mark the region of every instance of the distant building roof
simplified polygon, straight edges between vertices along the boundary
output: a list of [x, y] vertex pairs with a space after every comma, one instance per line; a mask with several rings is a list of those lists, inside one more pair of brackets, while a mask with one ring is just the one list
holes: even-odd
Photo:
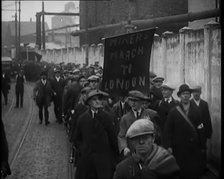
[[[27, 35], [31, 34], [36, 33], [36, 22], [28, 21], [22, 21], [20, 26], [21, 30], [20, 29], [21, 36]], [[8, 22], [9, 27], [10, 25], [11, 35], [14, 36], [15, 36], [15, 22]], [[45, 30], [48, 30], [49, 28], [47, 23], [45, 21]]]
[[[15, 22], [13, 21], [2, 21], [2, 46], [6, 45], [9, 46], [15, 43], [15, 38], [14, 40], [15, 34]], [[28, 37], [32, 34], [35, 34], [36, 32], [36, 22], [28, 21], [21, 21], [20, 29], [21, 39], [21, 43], [25, 42], [29, 42], [33, 41], [32, 39], [36, 39], [32, 37], [33, 38]], [[48, 30], [49, 28], [47, 23], [45, 21], [45, 30]], [[27, 38], [30, 39], [31, 39], [31, 40], [27, 40]]]

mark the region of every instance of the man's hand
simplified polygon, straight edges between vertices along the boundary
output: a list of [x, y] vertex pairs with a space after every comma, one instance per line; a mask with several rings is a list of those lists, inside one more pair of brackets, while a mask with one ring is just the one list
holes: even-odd
[[128, 148], [124, 148], [123, 152], [124, 156], [126, 156], [130, 153], [130, 149]]
[[71, 114], [74, 114], [75, 112], [75, 110], [73, 108], [71, 111]]
[[173, 152], [172, 148], [169, 147], [167, 150], [170, 152], [171, 155]]

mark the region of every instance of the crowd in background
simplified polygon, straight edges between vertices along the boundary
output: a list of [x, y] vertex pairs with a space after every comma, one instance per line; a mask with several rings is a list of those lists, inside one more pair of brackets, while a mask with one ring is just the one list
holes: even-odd
[[[50, 124], [48, 108], [52, 102], [54, 106], [55, 121], [66, 126], [66, 130], [71, 144], [71, 155], [70, 162], [77, 168], [76, 173], [76, 179], [99, 178], [112, 178], [116, 179], [133, 178], [165, 178], [198, 179], [207, 172], [206, 150], [207, 146], [207, 139], [211, 138], [212, 130], [210, 115], [207, 102], [200, 98], [202, 91], [200, 86], [191, 87], [187, 84], [180, 84], [177, 95], [180, 99], [174, 99], [173, 92], [176, 88], [162, 77], [150, 72], [150, 94], [144, 94], [140, 91], [135, 89], [129, 91], [128, 96], [112, 96], [106, 92], [102, 91], [101, 86], [103, 74], [103, 69], [98, 64], [80, 67], [79, 65], [71, 64], [66, 65], [62, 64], [55, 65], [43, 64], [39, 67], [39, 75], [40, 79], [36, 81], [33, 91], [33, 98], [39, 109], [39, 124], [45, 122], [45, 126]], [[16, 76], [16, 84], [20, 85], [17, 89], [18, 102], [15, 104], [19, 107], [19, 97], [23, 98], [18, 89], [22, 88], [22, 95], [24, 90], [21, 84], [25, 83], [28, 73], [25, 64], [22, 69]], [[20, 106], [23, 106], [23, 100], [20, 100]]]

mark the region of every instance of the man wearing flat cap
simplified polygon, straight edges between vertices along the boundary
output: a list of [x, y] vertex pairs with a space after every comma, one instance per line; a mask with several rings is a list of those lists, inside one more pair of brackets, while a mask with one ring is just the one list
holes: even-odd
[[161, 138], [163, 142], [163, 134], [164, 126], [166, 122], [168, 114], [171, 109], [179, 104], [179, 102], [173, 98], [172, 94], [175, 89], [172, 85], [168, 83], [164, 83], [161, 87], [161, 91], [163, 96], [163, 99], [159, 100], [156, 101], [153, 107], [158, 113], [160, 117], [159, 119], [161, 119], [156, 123], [158, 124], [161, 131]]
[[109, 179], [112, 178], [118, 156], [119, 155], [117, 143], [117, 138], [113, 124], [113, 120], [110, 115], [102, 110], [103, 106], [102, 101], [104, 94], [101, 90], [91, 90], [87, 95], [86, 103], [90, 108], [82, 114], [78, 119], [75, 131], [75, 136], [74, 138], [75, 146], [80, 149], [80, 156], [77, 162], [76, 178], [80, 179], [99, 178], [105, 178]]
[[94, 90], [95, 89], [99, 89], [100, 80], [99, 76], [95, 75], [91, 75], [91, 76], [87, 78], [89, 79], [87, 79], [89, 83], [89, 86], [92, 87], [90, 88]]
[[128, 144], [127, 140], [125, 136], [128, 129], [133, 122], [141, 118], [147, 117], [148, 118], [153, 121], [156, 121], [158, 117], [158, 116], [157, 112], [151, 109], [145, 109], [143, 106], [144, 101], [149, 99], [148, 98], [148, 97], [141, 92], [137, 90], [130, 90], [128, 96], [129, 104], [131, 108], [131, 110], [124, 115], [122, 117], [120, 121], [120, 129], [118, 135], [118, 144], [120, 153], [125, 157], [130, 154], [130, 148]]
[[132, 124], [129, 128], [126, 134], [127, 140], [129, 140], [130, 144], [133, 149], [133, 151], [131, 155], [119, 163], [116, 167], [114, 174], [113, 179], [128, 179], [149, 178], [158, 179], [162, 178], [167, 179], [173, 178], [172, 179], [178, 178], [179, 174], [179, 168], [173, 155], [171, 154], [165, 149], [159, 146], [154, 143], [155, 137], [155, 130], [153, 122], [148, 119], [139, 119]]
[[160, 88], [163, 83], [164, 79], [163, 77], [156, 76], [156, 77], [152, 79], [153, 86], [152, 87], [150, 90], [151, 94], [152, 94], [151, 101], [152, 107], [156, 101], [159, 100], [163, 99], [163, 94], [162, 96], [161, 88]]
[[50, 81], [47, 78], [47, 74], [44, 70], [40, 75], [41, 79], [37, 81], [33, 90], [33, 98], [36, 102], [37, 105], [39, 109], [39, 124], [42, 124], [43, 120], [43, 111], [44, 109], [45, 125], [47, 125], [49, 124], [49, 116], [48, 107], [49, 107], [51, 103], [51, 99], [53, 94], [53, 92]]
[[172, 109], [171, 110], [168, 115], [164, 131], [164, 147], [168, 149], [175, 157], [179, 166], [180, 166], [180, 171], [181, 179], [199, 179], [203, 175], [206, 170], [206, 147], [204, 144], [204, 140], [206, 136], [204, 125], [204, 122], [201, 117], [199, 110], [194, 106], [190, 102], [192, 90], [187, 84], [182, 84], [179, 88], [177, 94], [180, 99], [180, 104]]

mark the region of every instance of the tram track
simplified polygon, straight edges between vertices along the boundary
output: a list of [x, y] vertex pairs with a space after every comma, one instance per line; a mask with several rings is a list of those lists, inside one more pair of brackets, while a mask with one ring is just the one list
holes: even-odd
[[[33, 119], [33, 111], [34, 105], [32, 99], [28, 96], [28, 99], [30, 99], [31, 107], [30, 105], [29, 113], [26, 118], [27, 123], [26, 121], [25, 125], [24, 129], [23, 127], [21, 134], [22, 132], [21, 136], [16, 140], [19, 141], [17, 145], [16, 144], [16, 148], [15, 151], [13, 151], [11, 160], [9, 162], [11, 167], [13, 167], [17, 158], [22, 147], [28, 133], [31, 123]], [[30, 84], [26, 84], [26, 88], [29, 88], [31, 91], [32, 86]], [[8, 114], [11, 112], [12, 108], [11, 109]], [[25, 94], [28, 95], [27, 93]]]
[[2, 115], [2, 119], [7, 119], [7, 117], [12, 110], [15, 103], [15, 95], [13, 95], [12, 100], [8, 109], [4, 115], [3, 117]]
[[[13, 173], [8, 179], [13, 179], [17, 177], [32, 176], [37, 176], [41, 178], [40, 176], [46, 176], [50, 175], [55, 178], [61, 178], [74, 179], [74, 171], [75, 169], [73, 165], [69, 162], [69, 158], [64, 156], [64, 159], [68, 158], [67, 159], [64, 165], [67, 170], [66, 172], [58, 172], [58, 170], [50, 174], [46, 170], [49, 166], [48, 162], [55, 156], [54, 152], [49, 155], [45, 155], [52, 146], [52, 139], [47, 137], [43, 140], [39, 139], [39, 141], [33, 140], [30, 139], [37, 139], [32, 137], [34, 133], [36, 133], [36, 129], [40, 126], [36, 126], [34, 132], [32, 131], [35, 124], [36, 115], [35, 104], [32, 98], [32, 84], [27, 83], [25, 89], [26, 93], [24, 93], [25, 104], [24, 108], [18, 109], [16, 108], [9, 111], [9, 119], [7, 122], [10, 130], [8, 132], [10, 133], [15, 127], [17, 130], [17, 135], [10, 135], [11, 142], [11, 152], [9, 160], [10, 167]], [[53, 134], [54, 130], [58, 128], [58, 126], [52, 123], [52, 128], [42, 127], [37, 131], [42, 130], [43, 134], [42, 137], [47, 134]], [[51, 161], [51, 165], [55, 165], [55, 167], [60, 167], [63, 165], [56, 159], [59, 157], [55, 157], [56, 162]], [[34, 158], [29, 159], [24, 151], [28, 151], [28, 155], [34, 151]], [[29, 169], [31, 173], [22, 171], [20, 171], [21, 165]], [[56, 140], [57, 145], [54, 143], [60, 154], [60, 148]], [[37, 160], [33, 159], [39, 155], [39, 159]], [[42, 152], [44, 153], [37, 154], [37, 151]], [[58, 133], [56, 133], [56, 137], [58, 140]], [[17, 125], [19, 121], [21, 125]], [[68, 153], [70, 148], [68, 147]], [[31, 145], [26, 146], [30, 143]], [[31, 149], [32, 147], [32, 151], [29, 151]], [[10, 125], [10, 121], [12, 125]], [[47, 131], [44, 129], [48, 129]], [[34, 145], [32, 144], [34, 141]], [[67, 144], [69, 145], [69, 141]], [[35, 162], [32, 161], [35, 160]]]

